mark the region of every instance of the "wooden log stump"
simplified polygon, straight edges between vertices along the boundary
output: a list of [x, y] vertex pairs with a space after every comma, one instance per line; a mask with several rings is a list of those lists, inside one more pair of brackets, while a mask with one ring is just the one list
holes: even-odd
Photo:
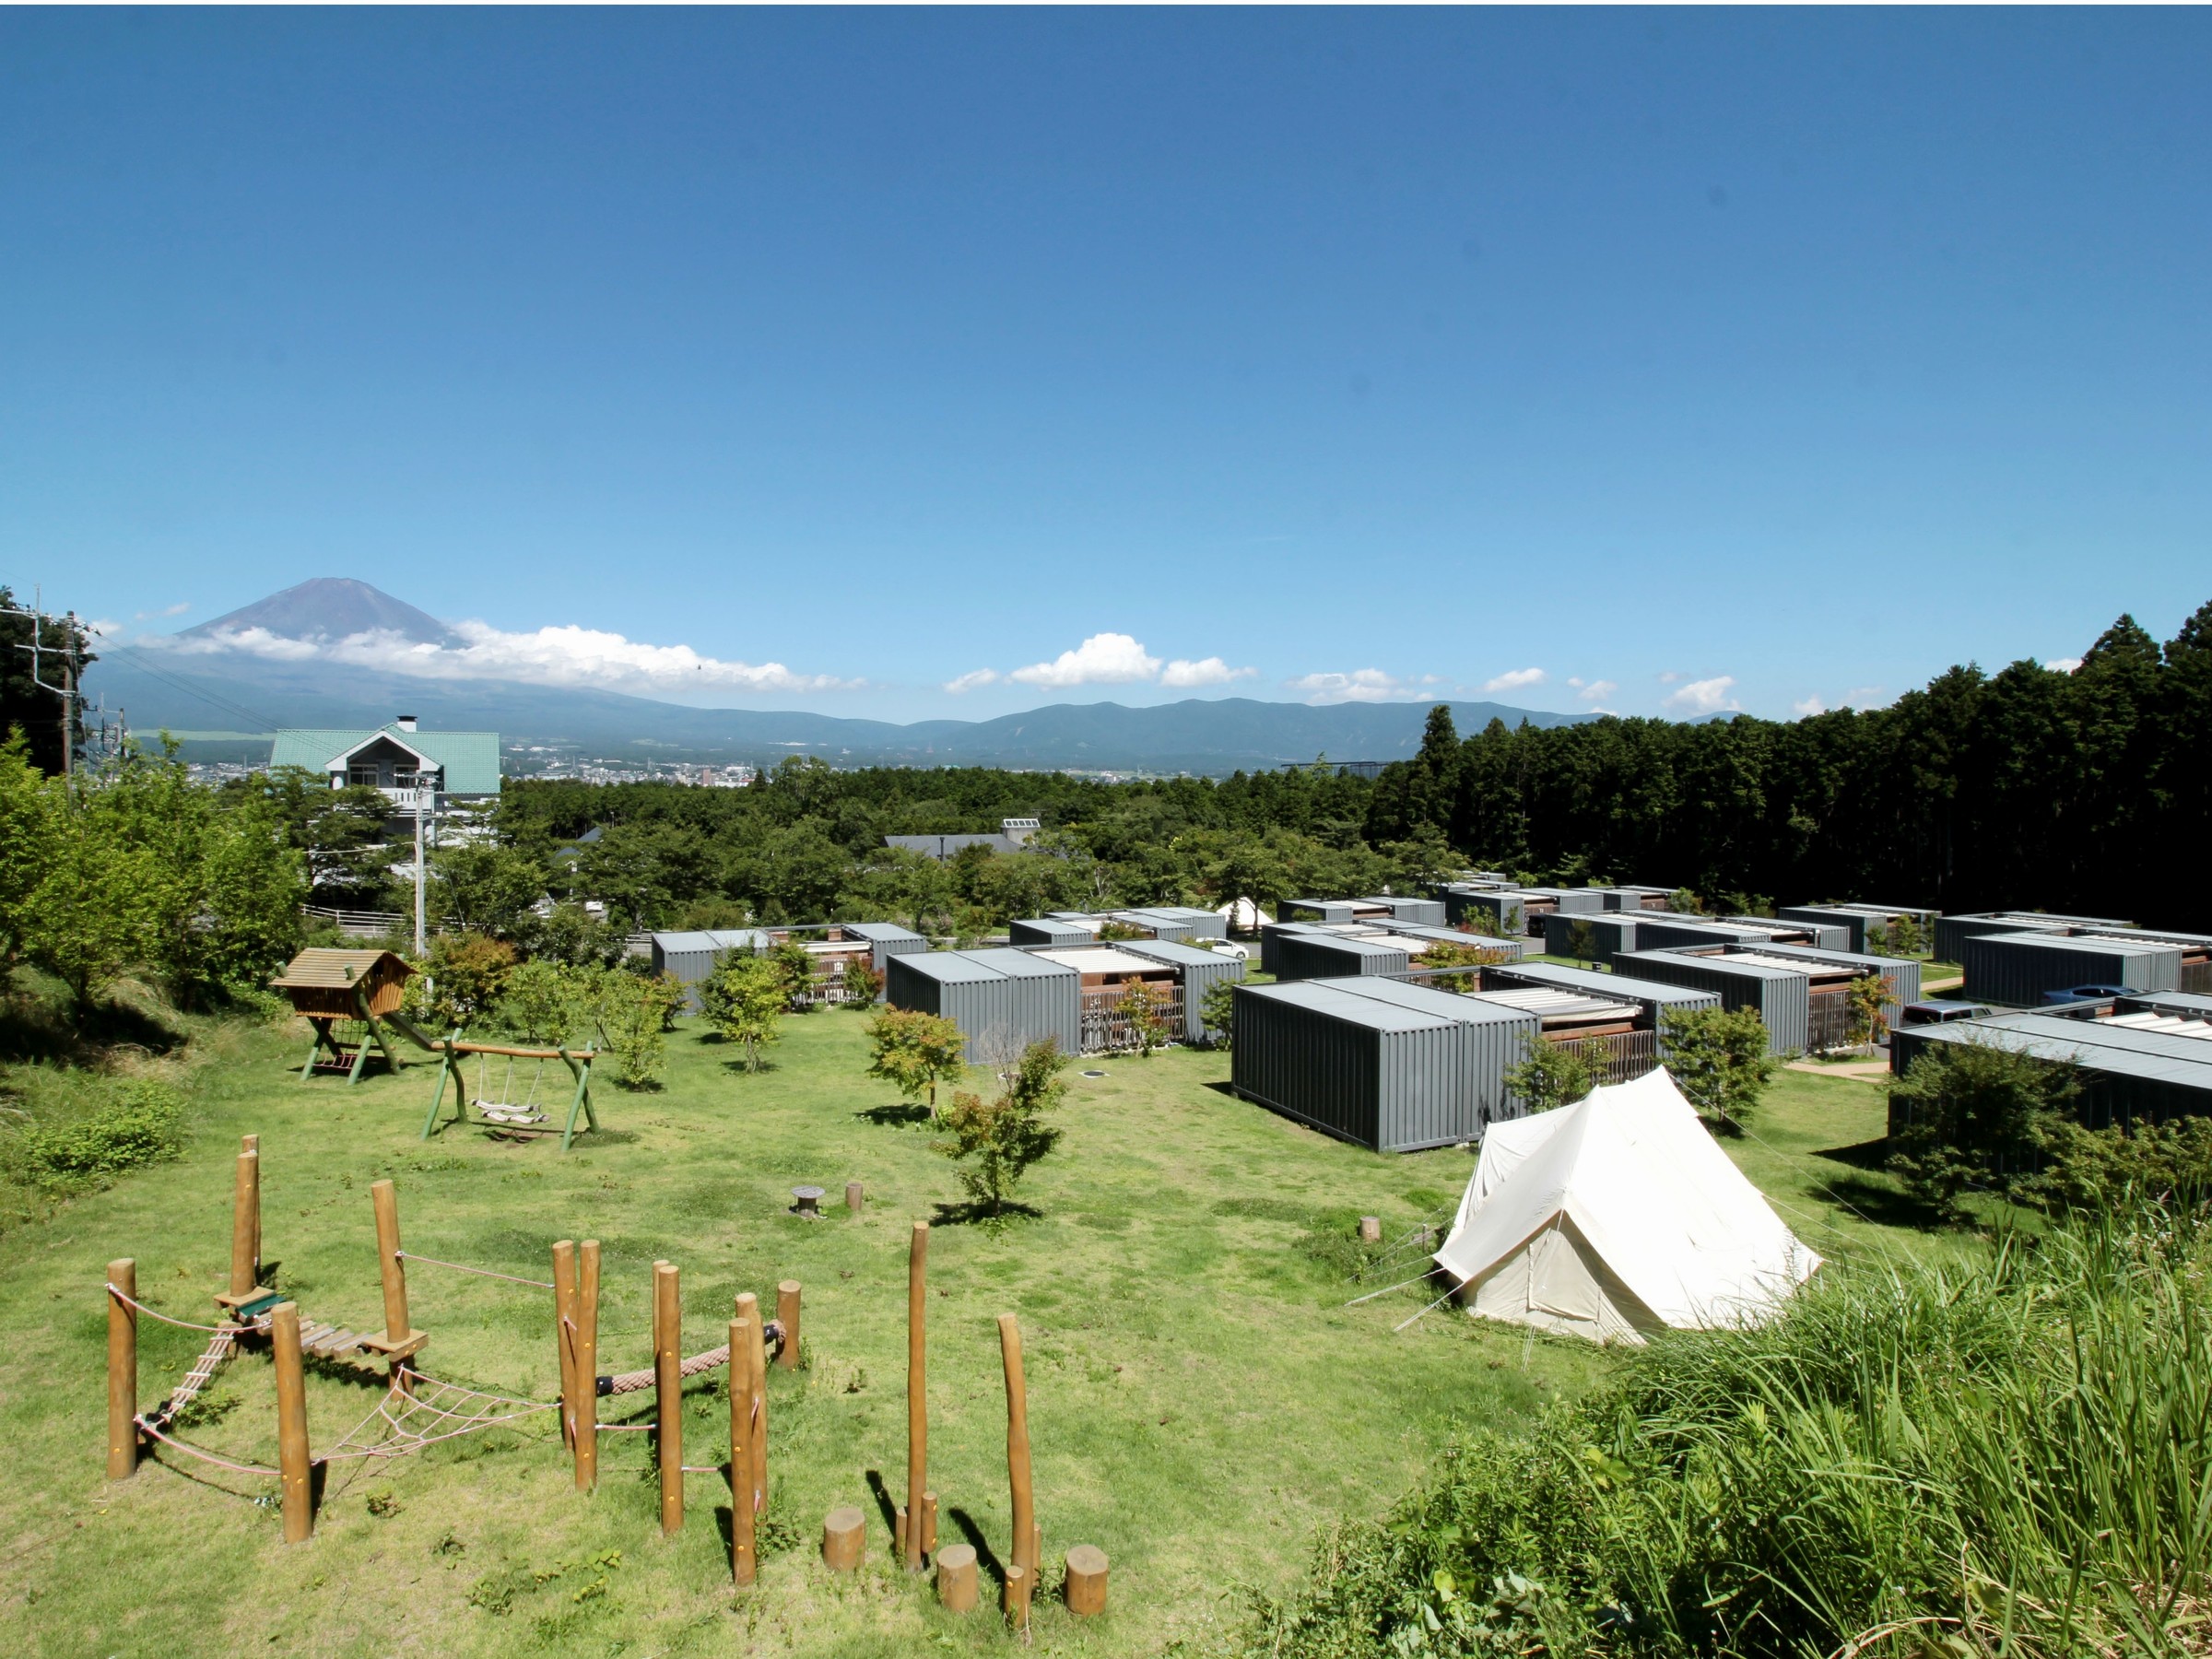
[[800, 1332], [802, 1288], [797, 1280], [786, 1280], [780, 1283], [778, 1288], [778, 1319], [782, 1333], [777, 1358], [779, 1368], [796, 1371], [801, 1364]]
[[863, 1212], [865, 1200], [864, 1183], [858, 1181], [849, 1181], [845, 1188], [845, 1202], [848, 1212], [857, 1216]]
[[1079, 1545], [1068, 1549], [1065, 1558], [1065, 1600], [1070, 1612], [1079, 1617], [1091, 1617], [1104, 1612], [1107, 1607], [1109, 1564], [1105, 1552], [1094, 1546]]
[[854, 1572], [860, 1566], [865, 1549], [865, 1515], [857, 1506], [841, 1506], [830, 1512], [823, 1526], [822, 1559], [831, 1571]]
[[949, 1612], [963, 1613], [972, 1611], [979, 1603], [979, 1588], [977, 1553], [973, 1547], [966, 1544], [956, 1544], [946, 1547], [935, 1555], [936, 1588], [940, 1602]]
[[1362, 1216], [1359, 1223], [1359, 1238], [1364, 1243], [1379, 1243], [1382, 1240], [1382, 1225], [1380, 1218], [1372, 1216]]

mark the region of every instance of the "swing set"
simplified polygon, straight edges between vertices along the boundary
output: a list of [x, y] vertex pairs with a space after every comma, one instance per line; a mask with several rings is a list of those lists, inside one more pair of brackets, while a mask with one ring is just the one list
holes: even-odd
[[[591, 1070], [597, 1054], [596, 1049], [536, 1048], [463, 1041], [457, 1029], [450, 1038], [429, 1044], [441, 1057], [437, 1086], [419, 1136], [426, 1141], [437, 1131], [445, 1107], [448, 1078], [453, 1082], [453, 1105], [450, 1124], [468, 1123], [508, 1135], [560, 1135], [562, 1151], [569, 1149], [575, 1136], [579, 1113], [592, 1132], [599, 1128], [591, 1096]], [[557, 1131], [549, 1120], [554, 1099], [540, 1100], [548, 1064], [557, 1061], [566, 1065], [574, 1084], [563, 1126]], [[518, 1061], [535, 1062], [523, 1100], [517, 1100], [514, 1094]], [[492, 1057], [505, 1059], [496, 1098], [489, 1089]], [[468, 1088], [467, 1056], [477, 1057], [475, 1089]]]

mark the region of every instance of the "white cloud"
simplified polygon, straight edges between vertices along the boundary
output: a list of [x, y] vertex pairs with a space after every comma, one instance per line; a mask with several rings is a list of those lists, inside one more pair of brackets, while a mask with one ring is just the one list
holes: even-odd
[[1220, 656], [1214, 656], [1197, 661], [1177, 659], [1168, 663], [1159, 677], [1159, 685], [1170, 688], [1194, 688], [1230, 683], [1238, 679], [1255, 677], [1258, 671], [1253, 667], [1230, 668]]
[[1721, 676], [1685, 684], [1664, 700], [1666, 706], [1692, 714], [1702, 714], [1739, 709], [1740, 705], [1729, 695], [1736, 680], [1731, 676]]
[[660, 646], [631, 641], [618, 633], [568, 625], [513, 633], [471, 620], [453, 626], [460, 644], [423, 643], [381, 629], [337, 639], [292, 640], [258, 627], [162, 641], [167, 648], [185, 655], [238, 653], [280, 661], [326, 660], [429, 679], [506, 679], [549, 686], [614, 688], [646, 693], [811, 691], [854, 688], [860, 681], [798, 673], [779, 663], [756, 665], [705, 656], [684, 645]]
[[1533, 666], [1500, 673], [1485, 682], [1482, 688], [1487, 694], [1518, 690], [1541, 684], [1547, 677], [1545, 670]]
[[2076, 672], [2081, 667], [2083, 659], [2077, 657], [2069, 657], [2048, 660], [2042, 665], [2048, 669], [2058, 671], [2070, 675]]
[[135, 613], [135, 620], [143, 621], [159, 618], [171, 618], [186, 614], [192, 607], [189, 603], [180, 602], [157, 610], [147, 610]]
[[1800, 718], [1806, 718], [1828, 712], [1826, 704], [1818, 695], [1812, 695], [1791, 704], [1794, 714]]
[[1307, 693], [1309, 702], [1376, 701], [1408, 699], [1418, 696], [1415, 681], [1401, 679], [1377, 668], [1366, 668], [1347, 673], [1335, 672], [1312, 673], [1285, 682], [1290, 688]]
[[[1578, 677], [1571, 677], [1568, 684], [1575, 689], [1578, 699], [1594, 704], [1618, 689], [1617, 683], [1604, 679], [1585, 681]], [[1613, 711], [1600, 709], [1599, 712], [1610, 712]]]
[[960, 675], [944, 684], [942, 688], [945, 691], [957, 695], [998, 682], [1000, 677], [995, 670], [982, 668]]
[[1680, 671], [1669, 671], [1661, 672], [1656, 677], [1661, 684], [1674, 684], [1684, 677]]
[[1124, 633], [1106, 632], [1088, 636], [1076, 650], [1065, 651], [1052, 662], [1033, 664], [1015, 670], [1006, 677], [1024, 684], [1051, 688], [1065, 688], [1093, 684], [1127, 684], [1152, 680], [1162, 666], [1134, 637]]

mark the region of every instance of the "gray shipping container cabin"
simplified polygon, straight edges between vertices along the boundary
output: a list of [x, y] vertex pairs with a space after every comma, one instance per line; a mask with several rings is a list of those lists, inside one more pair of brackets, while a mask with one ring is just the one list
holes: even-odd
[[894, 923], [838, 923], [835, 929], [848, 937], [869, 942], [872, 947], [872, 968], [879, 977], [886, 973], [888, 960], [894, 956], [927, 952], [929, 941], [922, 935]]
[[1277, 921], [1262, 924], [1260, 931], [1260, 961], [1263, 971], [1276, 973], [1276, 947], [1278, 938], [1289, 934], [1331, 935], [1338, 933], [1345, 924], [1335, 924]]
[[1308, 1125], [1377, 1151], [1410, 1151], [1473, 1139], [1493, 1120], [1522, 1115], [1524, 1104], [1505, 1088], [1502, 1077], [1541, 1030], [1536, 1016], [1477, 999], [1382, 979], [1240, 986], [1236, 994], [1236, 1041], [1232, 1050], [1232, 1087], [1239, 1095]]
[[2082, 917], [2028, 911], [2004, 911], [1941, 916], [1935, 923], [1935, 954], [1937, 960], [1961, 963], [1964, 939], [1994, 934], [2064, 930], [2075, 926], [2125, 930], [2135, 924], [2116, 919]]
[[1528, 962], [1482, 970], [1484, 989], [1535, 986], [1574, 991], [1641, 1005], [1655, 1029], [1662, 1016], [1669, 1009], [1685, 1012], [1722, 1006], [1722, 998], [1712, 991], [1623, 974], [1542, 962]]
[[[1163, 918], [1170, 924], [1179, 929], [1181, 939], [1199, 943], [1226, 940], [1228, 936], [1228, 918], [1214, 911], [1188, 906], [1150, 906], [1139, 913]], [[1159, 936], [1166, 939], [1169, 935], [1163, 933]]]
[[1287, 899], [1278, 903], [1277, 914], [1278, 923], [1301, 922], [1328, 924], [1347, 924], [1357, 919], [1355, 903], [1349, 900], [1324, 900], [1309, 899]]
[[1921, 1000], [1922, 966], [1919, 960], [1788, 944], [1766, 944], [1758, 947], [1762, 955], [1806, 961], [1809, 964], [1841, 967], [1852, 970], [1854, 978], [1875, 973], [1884, 980], [1888, 993], [1884, 1007], [1884, 1016], [1893, 1026], [1903, 1005]]
[[1518, 936], [1526, 934], [1527, 915], [1525, 900], [1519, 890], [1469, 891], [1448, 889], [1445, 896], [1447, 923], [1453, 925], [1487, 918], [1502, 932]]
[[2177, 991], [2183, 951], [2180, 946], [2132, 941], [2106, 936], [2081, 936], [2040, 930], [1971, 935], [1960, 940], [1964, 982], [1960, 994], [1965, 1000], [2025, 1006], [2041, 1006], [2046, 993], [2089, 984], [2107, 984], [2140, 991]]
[[[2139, 1030], [2055, 1015], [2023, 1012], [1936, 1025], [1904, 1027], [1892, 1034], [1891, 1072], [1901, 1075], [1921, 1054], [1945, 1043], [1974, 1042], [1999, 1046], [2053, 1062], [2077, 1064], [2085, 1088], [2074, 1112], [2087, 1125], [2097, 1129], [2116, 1123], [2162, 1123], [2178, 1118], [2212, 1115], [2212, 1042], [2203, 1038]], [[1911, 1122], [1911, 1102], [1891, 1097], [1888, 1129], [1893, 1135]]]
[[1757, 964], [1734, 962], [1727, 956], [1705, 956], [1649, 949], [1624, 954], [1616, 960], [1616, 971], [1627, 975], [1686, 986], [1716, 994], [1727, 1009], [1749, 1007], [1758, 1011], [1768, 1031], [1770, 1054], [1803, 1053], [1809, 1039], [1810, 991], [1809, 975]]
[[1410, 965], [1410, 952], [1403, 946], [1321, 933], [1278, 933], [1275, 942], [1275, 975], [1283, 981], [1404, 973]]
[[972, 1063], [988, 1057], [978, 1050], [1002, 1041], [1020, 1045], [1053, 1037], [1068, 1056], [1081, 1053], [1080, 975], [1075, 969], [1011, 947], [964, 952], [928, 952], [890, 958], [887, 978], [887, 1000], [891, 1006], [954, 1019], [967, 1041], [967, 1055]]
[[773, 943], [765, 932], [748, 929], [653, 933], [650, 936], [650, 958], [654, 973], [671, 975], [686, 987], [685, 1008], [695, 1014], [700, 1006], [697, 986], [713, 971], [717, 957], [733, 948], [764, 951]]
[[1198, 945], [1159, 940], [1121, 941], [1115, 947], [1123, 951], [1177, 968], [1182, 988], [1185, 1023], [1184, 1040], [1196, 1044], [1207, 1037], [1202, 1015], [1203, 997], [1211, 985], [1219, 982], [1242, 982], [1246, 963], [1241, 959], [1221, 955]]
[[1636, 950], [1642, 925], [1641, 913], [1630, 911], [1594, 913], [1554, 913], [1543, 917], [1543, 953], [1550, 956], [1576, 958], [1577, 930], [1581, 931], [1588, 951], [1579, 959], [1610, 965], [1618, 954]]
[[1843, 943], [1836, 947], [1854, 952], [1866, 952], [1870, 937], [1878, 943], [1891, 920], [1901, 917], [1912, 919], [1921, 928], [1923, 939], [1932, 944], [1928, 932], [1937, 912], [1919, 908], [1853, 904], [1783, 906], [1776, 908], [1778, 919], [1843, 927], [1847, 935]]
[[1384, 896], [1361, 898], [1356, 902], [1362, 907], [1383, 907], [1394, 922], [1409, 924], [1440, 927], [1447, 924], [1445, 904], [1441, 899]]
[[1089, 922], [1051, 917], [1013, 920], [1008, 925], [1009, 945], [1018, 947], [1079, 946], [1097, 942], [1097, 928]]
[[1671, 908], [1673, 889], [1636, 884], [1624, 884], [1617, 887], [1591, 889], [1599, 893], [1606, 911], [1664, 911]]

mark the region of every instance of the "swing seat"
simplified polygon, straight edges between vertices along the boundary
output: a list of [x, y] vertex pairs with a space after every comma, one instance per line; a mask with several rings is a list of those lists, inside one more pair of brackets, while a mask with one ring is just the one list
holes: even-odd
[[481, 1114], [488, 1122], [504, 1124], [532, 1124], [545, 1122], [546, 1113], [520, 1106], [479, 1100], [474, 1103]]

